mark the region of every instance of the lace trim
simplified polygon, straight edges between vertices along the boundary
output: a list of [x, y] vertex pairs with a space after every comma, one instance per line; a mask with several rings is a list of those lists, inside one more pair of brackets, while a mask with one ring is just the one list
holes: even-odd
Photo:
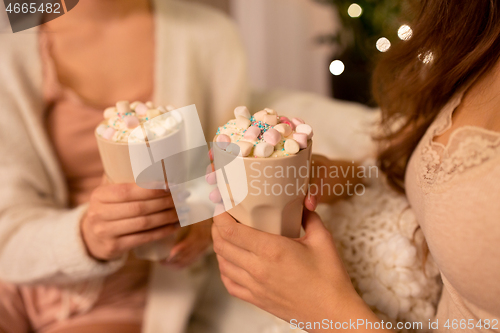
[[421, 167], [420, 175], [422, 180], [428, 185], [438, 185], [446, 183], [452, 180], [453, 178], [471, 168], [481, 165], [494, 157], [500, 155], [500, 133], [475, 126], [466, 126], [458, 128], [451, 133], [447, 146], [433, 141], [434, 137], [441, 135], [452, 127], [452, 119], [453, 113], [456, 108], [461, 102], [463, 94], [462, 92], [447, 105], [430, 129], [423, 140], [426, 144], [421, 148]]

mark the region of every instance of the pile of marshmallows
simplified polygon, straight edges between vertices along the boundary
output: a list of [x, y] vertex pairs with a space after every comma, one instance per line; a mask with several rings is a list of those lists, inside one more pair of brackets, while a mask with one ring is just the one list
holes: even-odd
[[[249, 141], [241, 141], [235, 142], [239, 147], [240, 155], [244, 157], [251, 155], [253, 148], [253, 156], [266, 158], [271, 156], [275, 150], [283, 149], [286, 154], [291, 155], [297, 154], [302, 149], [307, 148], [308, 142], [313, 136], [313, 131], [312, 127], [299, 118], [292, 118], [291, 120], [283, 116], [278, 116], [275, 110], [267, 108], [254, 114], [252, 118], [247, 107], [242, 106], [235, 109], [234, 113], [236, 118], [236, 127], [244, 131], [243, 138]], [[215, 141], [227, 145], [226, 152], [231, 146], [231, 138], [225, 134], [219, 134]], [[283, 148], [276, 146], [284, 140]], [[257, 141], [256, 144], [251, 143]]]
[[[119, 127], [124, 130], [131, 130], [135, 128], [145, 121], [152, 119], [160, 115], [173, 110], [174, 108], [169, 106], [166, 108], [162, 106], [155, 108], [153, 102], [148, 102], [144, 103], [137, 101], [130, 104], [128, 101], [118, 101], [115, 107], [110, 107], [105, 109], [103, 115], [109, 126], [102, 124], [97, 128], [97, 133], [105, 139], [111, 140]], [[169, 117], [166, 121], [176, 122], [174, 118]], [[171, 123], [172, 127], [176, 126], [178, 123]]]

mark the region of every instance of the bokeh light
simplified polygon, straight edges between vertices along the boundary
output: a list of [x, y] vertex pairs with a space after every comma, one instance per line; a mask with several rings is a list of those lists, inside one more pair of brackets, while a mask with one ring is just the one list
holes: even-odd
[[379, 52], [384, 52], [388, 51], [391, 46], [391, 42], [385, 37], [382, 37], [377, 40], [376, 45], [377, 50], [381, 51]]
[[351, 17], [355, 18], [360, 17], [362, 13], [362, 9], [361, 6], [355, 3], [352, 3], [348, 8], [348, 15]]
[[331, 73], [336, 76], [340, 75], [344, 72], [345, 68], [345, 66], [343, 62], [339, 60], [335, 60], [330, 64], [330, 68], [329, 68]]
[[398, 29], [398, 37], [402, 40], [408, 40], [412, 37], [413, 33], [413, 31], [410, 26], [409, 26], [405, 24]]

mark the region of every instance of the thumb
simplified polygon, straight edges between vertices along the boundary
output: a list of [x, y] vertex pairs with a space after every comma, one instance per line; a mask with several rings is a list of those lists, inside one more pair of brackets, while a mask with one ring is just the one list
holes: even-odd
[[305, 231], [306, 237], [310, 238], [311, 237], [316, 237], [317, 235], [321, 235], [327, 233], [329, 234], [328, 230], [327, 230], [318, 214], [314, 212], [306, 211], [305, 210], [303, 221], [303, 226]]

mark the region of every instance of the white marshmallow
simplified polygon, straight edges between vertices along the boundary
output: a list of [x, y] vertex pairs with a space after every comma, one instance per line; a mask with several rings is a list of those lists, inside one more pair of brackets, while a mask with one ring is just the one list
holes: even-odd
[[153, 133], [158, 137], [164, 137], [168, 130], [162, 126], [155, 125], [157, 126], [153, 126], [150, 128]]
[[272, 115], [277, 115], [277, 112], [274, 110], [269, 108], [265, 108], [264, 111], [266, 111], [267, 114]]
[[246, 117], [244, 118], [250, 119], [251, 117], [250, 113], [247, 107], [245, 106], [239, 106], [234, 110], [234, 114], [236, 118], [239, 116]]
[[242, 116], [237, 116], [236, 121], [236, 126], [245, 130], [249, 127], [250, 127], [251, 123], [250, 119]]
[[278, 120], [276, 115], [268, 115], [270, 114], [263, 116], [263, 121], [267, 124], [271, 126], [274, 126], [278, 124]]
[[286, 140], [284, 145], [285, 151], [289, 154], [295, 154], [299, 152], [300, 151], [300, 147], [296, 140], [291, 139], [287, 139], [289, 140]]
[[274, 151], [274, 146], [266, 142], [261, 142], [254, 147], [254, 155], [257, 157], [261, 157], [266, 158], [272, 155]]
[[154, 108], [154, 104], [150, 101], [146, 102], [145, 104], [148, 108], [153, 109]]
[[130, 104], [130, 108], [133, 110], [135, 110], [137, 106], [138, 105], [142, 102], [138, 101], [134, 101], [134, 102]]
[[177, 120], [173, 117], [168, 117], [164, 122], [166, 129], [171, 130], [175, 129], [176, 128], [178, 124]]
[[282, 134], [283, 137], [287, 137], [288, 136], [292, 133], [292, 129], [288, 124], [284, 123], [281, 123], [273, 127], [275, 129]]
[[109, 119], [117, 115], [117, 111], [118, 112], [116, 107], [109, 107], [105, 109], [104, 113], [104, 117], [105, 119]]
[[165, 107], [161, 106], [160, 106], [157, 108], [160, 112], [161, 113], [163, 114], [167, 112], [167, 109]]
[[160, 111], [157, 109], [151, 109], [147, 111], [147, 117], [150, 119], [152, 119], [160, 115]]
[[261, 111], [260, 111], [254, 114], [254, 119], [257, 121], [264, 121], [264, 116], [268, 115], [266, 114], [268, 113], [264, 110], [263, 110]]
[[103, 124], [102, 124], [97, 127], [96, 132], [99, 136], [103, 136], [103, 135], [107, 128], [107, 126]]
[[130, 105], [128, 101], [120, 101], [116, 103], [116, 107], [119, 113], [122, 114], [128, 113], [132, 111], [131, 110]]
[[307, 135], [308, 139], [311, 139], [313, 136], [313, 130], [311, 126], [306, 124], [301, 124], [296, 127], [296, 133], [302, 133]]
[[252, 150], [254, 147], [252, 143], [244, 141], [240, 141], [236, 143], [239, 146], [240, 150], [240, 156], [245, 157], [249, 156], [251, 154]]

